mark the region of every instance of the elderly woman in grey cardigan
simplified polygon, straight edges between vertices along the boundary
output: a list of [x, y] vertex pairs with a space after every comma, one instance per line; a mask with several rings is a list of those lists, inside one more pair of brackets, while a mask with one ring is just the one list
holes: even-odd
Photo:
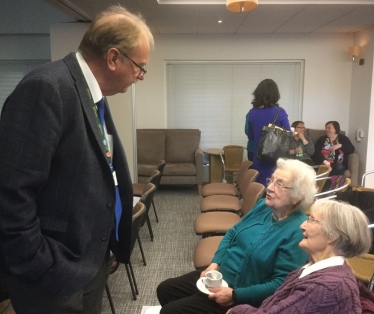
[[368, 228], [368, 222], [367, 218], [360, 209], [346, 203], [329, 200], [322, 200], [316, 202], [311, 209], [311, 216], [301, 226], [304, 237], [298, 245], [309, 254], [311, 262], [301, 268], [290, 273], [283, 284], [276, 291], [273, 295], [264, 300], [260, 307], [256, 308], [249, 305], [237, 305], [226, 313], [233, 314], [300, 314], [321, 314], [362, 313], [358, 287], [356, 280], [345, 260], [346, 257], [352, 257], [366, 253], [371, 247], [371, 234]]

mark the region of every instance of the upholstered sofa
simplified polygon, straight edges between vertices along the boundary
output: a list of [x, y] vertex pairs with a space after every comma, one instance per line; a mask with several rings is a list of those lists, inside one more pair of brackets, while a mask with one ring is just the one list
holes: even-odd
[[[345, 176], [349, 177], [351, 180], [351, 186], [358, 186], [359, 184], [358, 180], [359, 166], [359, 157], [357, 153], [354, 153], [348, 156], [348, 168], [345, 172]], [[313, 141], [314, 145], [321, 136], [325, 136], [326, 134], [324, 129], [320, 130], [321, 129], [313, 129], [307, 128], [305, 134]], [[344, 135], [346, 135], [344, 131], [339, 132]]]
[[199, 195], [200, 194], [203, 182], [203, 154], [202, 150], [199, 146], [201, 133], [199, 129], [137, 129], [137, 160], [138, 182], [143, 183], [150, 177], [152, 172], [160, 160], [165, 160], [166, 164], [164, 168], [160, 184], [193, 184], [198, 186]]

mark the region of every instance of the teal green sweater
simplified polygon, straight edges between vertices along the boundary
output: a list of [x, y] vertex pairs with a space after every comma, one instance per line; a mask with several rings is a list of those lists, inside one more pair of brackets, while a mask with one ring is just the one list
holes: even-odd
[[227, 232], [219, 246], [212, 261], [220, 265], [220, 271], [228, 285], [235, 289], [238, 304], [246, 303], [255, 306], [259, 306], [265, 298], [273, 294], [278, 287], [282, 284], [289, 273], [305, 264], [307, 260], [307, 255], [298, 245], [303, 237], [300, 225], [306, 220], [306, 216], [303, 212], [297, 211], [282, 221], [272, 221], [272, 211], [265, 203], [265, 199], [261, 199], [255, 206], [244, 218]]

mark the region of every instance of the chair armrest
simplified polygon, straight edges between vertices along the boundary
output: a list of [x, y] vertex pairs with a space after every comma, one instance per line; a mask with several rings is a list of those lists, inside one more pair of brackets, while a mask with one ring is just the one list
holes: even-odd
[[358, 186], [359, 184], [358, 180], [359, 174], [359, 157], [357, 153], [353, 153], [348, 156], [348, 169], [350, 173], [351, 185], [352, 186]]
[[201, 148], [199, 147], [195, 152], [195, 157], [196, 175], [196, 183], [202, 185], [203, 183], [203, 152]]

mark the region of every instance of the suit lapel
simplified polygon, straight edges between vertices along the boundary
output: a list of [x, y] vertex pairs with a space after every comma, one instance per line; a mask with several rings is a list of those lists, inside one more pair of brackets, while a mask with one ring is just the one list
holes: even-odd
[[88, 127], [92, 132], [102, 153], [103, 157], [107, 160], [106, 155], [105, 148], [102, 142], [102, 138], [95, 115], [93, 111], [92, 104], [89, 94], [90, 93], [87, 86], [86, 82], [78, 62], [74, 53], [71, 53], [65, 57], [64, 61], [68, 67], [75, 82], [75, 85], [81, 101], [81, 104], [84, 115], [85, 115]]

